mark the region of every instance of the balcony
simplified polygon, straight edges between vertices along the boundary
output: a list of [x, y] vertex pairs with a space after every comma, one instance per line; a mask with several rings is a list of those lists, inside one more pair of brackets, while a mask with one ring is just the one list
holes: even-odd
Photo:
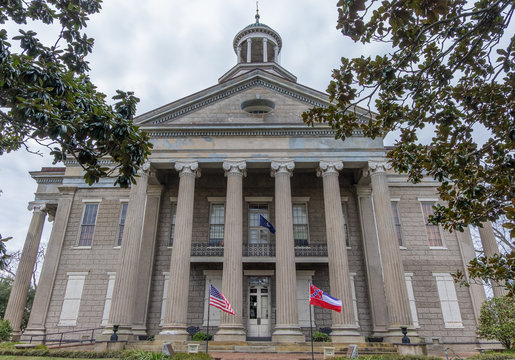
[[221, 242], [203, 243], [193, 243], [191, 246], [191, 256], [218, 256], [223, 257], [224, 253], [224, 248], [222, 240]]
[[244, 243], [243, 246], [243, 256], [246, 257], [275, 257], [275, 245], [271, 244], [252, 244]]
[[[193, 243], [191, 249], [191, 256], [198, 257], [223, 257], [224, 253], [224, 246], [223, 242], [212, 242], [210, 243]], [[309, 244], [305, 242], [300, 243], [296, 242], [294, 247], [296, 257], [328, 257], [327, 244]], [[243, 257], [276, 257], [276, 249], [275, 244], [251, 244], [243, 243]]]
[[298, 257], [327, 257], [328, 255], [327, 244], [306, 244], [308, 245], [295, 246], [295, 256]]

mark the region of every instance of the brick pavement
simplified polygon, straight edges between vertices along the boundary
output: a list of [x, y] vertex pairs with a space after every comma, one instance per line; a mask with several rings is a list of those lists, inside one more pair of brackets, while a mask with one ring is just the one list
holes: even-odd
[[[208, 353], [215, 359], [226, 360], [263, 360], [267, 359], [274, 360], [311, 360], [311, 354], [301, 353], [223, 353], [212, 352]], [[315, 354], [314, 359], [323, 359], [323, 354]]]

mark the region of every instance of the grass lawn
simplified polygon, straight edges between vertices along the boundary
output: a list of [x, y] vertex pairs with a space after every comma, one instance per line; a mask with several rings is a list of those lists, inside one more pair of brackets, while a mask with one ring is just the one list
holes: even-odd
[[[13, 355], [9, 355], [7, 356], [0, 356], [0, 360], [18, 360], [16, 359], [25, 360], [40, 360], [44, 359], [49, 360], [71, 360], [73, 359], [71, 358], [67, 358], [47, 357], [43, 357], [25, 356]], [[81, 359], [75, 358], [73, 360], [107, 360], [105, 359]]]

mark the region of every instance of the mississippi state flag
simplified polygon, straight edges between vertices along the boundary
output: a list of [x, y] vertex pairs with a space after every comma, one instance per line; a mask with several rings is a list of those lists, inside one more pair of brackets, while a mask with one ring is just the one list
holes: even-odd
[[309, 304], [321, 307], [339, 312], [341, 312], [342, 308], [342, 304], [341, 300], [332, 297], [328, 294], [319, 289], [312, 284], [310, 284], [310, 297]]

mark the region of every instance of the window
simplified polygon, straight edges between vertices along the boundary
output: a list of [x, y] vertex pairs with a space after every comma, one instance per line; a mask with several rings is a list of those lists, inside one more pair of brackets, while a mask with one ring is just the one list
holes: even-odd
[[446, 328], [462, 328], [463, 326], [457, 296], [453, 279], [449, 273], [433, 273], [437, 283], [437, 287], [441, 305], [443, 320]]
[[78, 317], [82, 293], [87, 272], [68, 272], [67, 274], [68, 278], [59, 321], [58, 326], [76, 326]]
[[172, 247], [173, 245], [174, 239], [174, 235], [176, 219], [176, 215], [177, 205], [176, 203], [172, 203], [171, 206], [171, 227], [170, 236], [169, 247]]
[[269, 229], [259, 226], [260, 222], [259, 217], [261, 215], [268, 220], [268, 204], [255, 204], [249, 204], [249, 237], [248, 242], [251, 244], [267, 244], [269, 241]]
[[432, 202], [422, 202], [422, 207], [426, 230], [430, 247], [443, 247], [442, 237], [439, 226], [432, 224], [428, 222], [429, 216], [434, 213], [433, 205], [435, 204]]
[[342, 205], [342, 211], [344, 219], [344, 231], [345, 237], [346, 247], [350, 248], [350, 238], [348, 224], [348, 219], [347, 202], [343, 202]]
[[209, 244], [213, 246], [223, 246], [224, 234], [224, 226], [225, 208], [224, 204], [211, 204], [210, 221], [210, 227]]
[[98, 209], [98, 204], [86, 204], [84, 209], [78, 246], [91, 246], [95, 227], [96, 220]]
[[293, 204], [292, 210], [293, 212], [293, 230], [294, 240], [295, 246], [307, 246], [309, 243], [308, 218], [307, 215], [307, 204]]
[[103, 314], [101, 325], [103, 326], [107, 325], [109, 317], [110, 310], [112, 299], [114, 287], [115, 277], [115, 273], [113, 272], [108, 272], [108, 282], [106, 295]]
[[419, 324], [414, 294], [412, 283], [412, 281], [413, 273], [405, 273], [405, 279], [408, 296], [412, 318], [413, 324], [415, 328], [419, 328]]
[[403, 242], [402, 238], [401, 227], [400, 219], [398, 209], [398, 201], [392, 201], [391, 203], [394, 222], [395, 227], [399, 246], [403, 247]]
[[119, 224], [119, 231], [118, 235], [117, 246], [121, 246], [124, 228], [126, 216], [128, 205], [127, 203], [122, 203], [121, 208]]

